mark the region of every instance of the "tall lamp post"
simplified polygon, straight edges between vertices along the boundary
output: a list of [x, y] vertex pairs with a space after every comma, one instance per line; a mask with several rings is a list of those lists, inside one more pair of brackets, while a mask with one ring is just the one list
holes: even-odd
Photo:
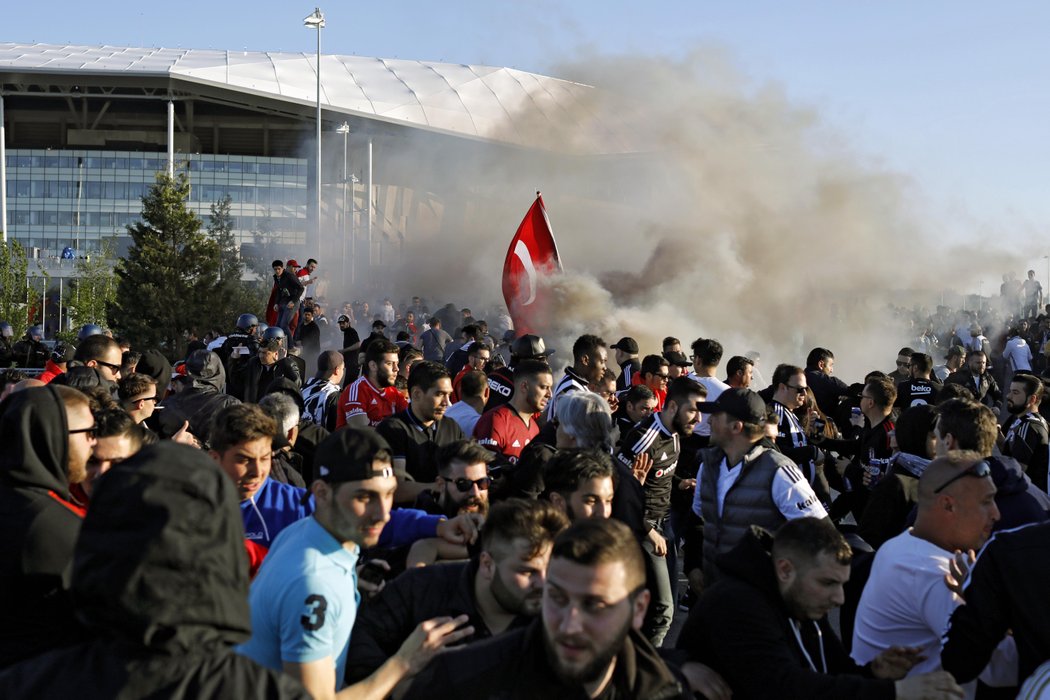
[[316, 73], [317, 77], [316, 86], [316, 203], [316, 233], [317, 257], [320, 258], [322, 225], [321, 220], [321, 208], [322, 154], [321, 131], [321, 75], [320, 71], [321, 49], [321, 31], [325, 26], [325, 18], [320, 9], [315, 7], [314, 12], [303, 20], [305, 26], [317, 30]]
[[[337, 133], [341, 133], [344, 137], [344, 151], [343, 166], [342, 189], [342, 221], [341, 236], [342, 266], [343, 278], [346, 279], [346, 234], [347, 228], [346, 224], [347, 210], [347, 176], [348, 172], [347, 163], [348, 136], [350, 132], [350, 128], [348, 122], [344, 121], [336, 130]], [[350, 266], [350, 284], [352, 285], [354, 281], [354, 274], [353, 267], [355, 262], [352, 256]]]

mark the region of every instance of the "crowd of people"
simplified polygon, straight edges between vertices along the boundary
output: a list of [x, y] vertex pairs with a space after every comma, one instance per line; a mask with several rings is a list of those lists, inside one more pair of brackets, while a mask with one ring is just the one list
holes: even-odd
[[584, 332], [563, 353], [566, 366], [556, 372], [544, 337], [515, 333], [501, 314], [490, 325], [451, 303], [432, 313], [420, 296], [404, 304], [349, 302], [329, 324], [316, 262], [274, 261], [274, 288], [263, 314], [244, 313], [227, 328], [188, 334], [189, 349], [177, 362], [94, 325], [82, 327], [75, 344], [44, 345], [37, 328], [13, 344], [10, 324], [0, 323], [1, 384], [0, 536], [0, 697], [351, 698], [1038, 698], [1050, 675], [1050, 513], [1047, 385], [1050, 306], [1042, 307], [1041, 287], [1004, 278], [1001, 308], [977, 313], [940, 309], [916, 323], [913, 343], [851, 385], [835, 376], [835, 353], [824, 346], [764, 368], [756, 352], [728, 356], [718, 339], [665, 337], [659, 348]]

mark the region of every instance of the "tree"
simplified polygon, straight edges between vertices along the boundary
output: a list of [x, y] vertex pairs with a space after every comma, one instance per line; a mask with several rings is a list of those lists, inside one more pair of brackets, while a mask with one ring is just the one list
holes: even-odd
[[17, 338], [23, 334], [28, 326], [27, 308], [33, 308], [39, 295], [28, 286], [28, 260], [24, 249], [17, 240], [0, 241], [0, 319], [10, 322]]
[[230, 327], [236, 317], [243, 313], [257, 313], [265, 305], [266, 295], [260, 284], [244, 281], [244, 266], [236, 239], [233, 233], [233, 219], [231, 215], [232, 198], [228, 194], [210, 207], [211, 213], [208, 229], [209, 236], [215, 241], [219, 251], [219, 289], [216, 298], [220, 319], [220, 327], [225, 328]]
[[98, 253], [78, 258], [75, 264], [76, 278], [72, 283], [69, 297], [72, 301], [66, 308], [73, 327], [77, 328], [90, 323], [105, 325], [108, 310], [117, 297], [118, 278], [113, 270], [113, 249], [111, 243], [103, 243]]
[[143, 201], [142, 220], [126, 227], [133, 241], [126, 257], [118, 261], [116, 272], [119, 279], [116, 298], [109, 308], [110, 326], [120, 329], [135, 342], [147, 347], [157, 347], [174, 360], [184, 352], [183, 332], [189, 329], [225, 324], [219, 319], [216, 301], [220, 290], [219, 277], [220, 258], [218, 245], [202, 232], [202, 220], [187, 207], [190, 191], [189, 180], [183, 172], [174, 178], [160, 172]]

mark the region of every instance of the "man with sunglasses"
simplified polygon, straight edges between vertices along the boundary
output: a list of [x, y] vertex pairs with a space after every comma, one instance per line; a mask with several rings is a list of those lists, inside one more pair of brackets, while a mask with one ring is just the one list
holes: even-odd
[[989, 464], [974, 451], [955, 451], [931, 461], [919, 479], [917, 516], [913, 527], [883, 544], [876, 555], [856, 613], [851, 656], [859, 665], [867, 664], [884, 651], [895, 646], [918, 648], [924, 658], [909, 671], [910, 676], [940, 670], [941, 638], [952, 612], [964, 601], [944, 584], [955, 553], [979, 550], [989, 538], [1000, 515], [995, 500], [996, 491]]
[[652, 391], [657, 400], [656, 411], [661, 411], [667, 395], [668, 383], [670, 379], [669, 361], [660, 355], [646, 355], [642, 361], [638, 375], [640, 384], [644, 385]]
[[421, 493], [416, 502], [415, 507], [426, 512], [451, 518], [464, 513], [475, 513], [483, 516], [488, 512], [490, 479], [487, 466], [494, 458], [494, 454], [472, 440], [458, 440], [440, 448], [436, 454], [437, 476], [434, 490]]
[[103, 379], [114, 385], [119, 380], [121, 373], [122, 353], [119, 345], [113, 338], [100, 334], [86, 337], [77, 348], [73, 360], [84, 366], [97, 368]]
[[87, 464], [95, 443], [95, 424], [87, 396], [72, 388], [53, 385], [20, 390], [3, 401], [0, 417], [0, 434], [5, 448], [0, 455], [0, 470], [5, 475], [0, 484], [0, 555], [0, 620], [0, 668], [74, 642], [82, 635], [69, 594], [74, 546], [85, 512], [71, 497], [70, 487], [85, 480]]
[[816, 446], [810, 444], [805, 430], [795, 412], [805, 404], [807, 395], [807, 379], [805, 371], [800, 367], [785, 364], [781, 364], [774, 371], [772, 383], [775, 389], [770, 406], [777, 419], [777, 434], [775, 441], [777, 448], [805, 471], [808, 480], [812, 483], [816, 480], [817, 466], [823, 464], [824, 456], [822, 450]]
[[118, 398], [121, 406], [132, 418], [135, 423], [141, 425], [154, 414], [157, 404], [160, 399], [158, 395], [158, 387], [152, 378], [144, 374], [134, 372], [122, 378], [118, 384]]

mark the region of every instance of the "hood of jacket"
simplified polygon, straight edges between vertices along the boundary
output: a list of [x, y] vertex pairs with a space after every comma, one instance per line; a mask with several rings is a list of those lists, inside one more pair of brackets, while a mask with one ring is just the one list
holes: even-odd
[[741, 541], [732, 549], [717, 556], [715, 562], [722, 574], [736, 578], [748, 583], [759, 589], [779, 606], [783, 605], [776, 579], [771, 555], [773, 543], [773, 534], [759, 526], [751, 526]]
[[192, 388], [200, 391], [211, 392], [223, 392], [226, 384], [226, 374], [219, 356], [213, 352], [205, 350], [197, 350], [190, 354], [186, 362], [187, 373], [192, 379]]
[[1019, 462], [1013, 458], [1004, 456], [991, 456], [984, 458], [991, 470], [991, 476], [997, 490], [997, 496], [1002, 496], [1026, 492], [1030, 482]]
[[0, 472], [4, 481], [13, 487], [33, 487], [54, 492], [66, 501], [70, 500], [68, 478], [68, 422], [64, 403], [54, 387], [48, 386], [30, 388], [10, 394], [0, 405], [0, 440], [5, 447], [0, 453]]
[[165, 440], [114, 467], [98, 482], [74, 552], [72, 594], [81, 621], [92, 631], [156, 653], [183, 654], [240, 643], [250, 638], [250, 617], [247, 599], [249, 581], [242, 520], [233, 483], [203, 451]]

